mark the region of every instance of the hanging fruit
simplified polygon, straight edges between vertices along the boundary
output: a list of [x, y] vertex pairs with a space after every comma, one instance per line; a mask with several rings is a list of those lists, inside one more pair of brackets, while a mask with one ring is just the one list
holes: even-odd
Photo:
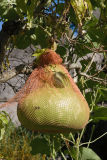
[[71, 77], [66, 69], [62, 64], [62, 60], [59, 55], [54, 52], [54, 51], [47, 49], [41, 56], [40, 54], [38, 66], [32, 73], [25, 84], [25, 85], [21, 90], [20, 92], [16, 94], [16, 98], [18, 101], [18, 106], [17, 111], [18, 117], [22, 125], [31, 130], [43, 132], [69, 132], [69, 131], [82, 129], [87, 123], [89, 119], [89, 115], [90, 111], [87, 103], [85, 99]]

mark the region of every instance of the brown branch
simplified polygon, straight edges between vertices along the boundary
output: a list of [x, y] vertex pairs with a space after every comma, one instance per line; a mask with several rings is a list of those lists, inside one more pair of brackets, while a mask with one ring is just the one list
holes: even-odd
[[13, 70], [9, 70], [4, 72], [0, 75], [0, 83], [3, 83], [7, 81], [17, 75], [17, 73], [15, 69], [11, 69]]
[[4, 24], [2, 25], [2, 29], [0, 33], [0, 71], [1, 69], [2, 63], [5, 57], [6, 49], [7, 46], [10, 38], [13, 34], [14, 35], [18, 34], [18, 32], [23, 28], [21, 27], [25, 24], [21, 21], [8, 21], [4, 22]]
[[107, 67], [107, 64], [105, 64], [98, 72], [91, 76], [91, 77], [95, 77], [97, 75]]
[[88, 64], [84, 72], [85, 73], [87, 73], [91, 67], [93, 63], [96, 52], [94, 52], [92, 56], [92, 58], [90, 62]]
[[88, 79], [92, 79], [90, 80], [96, 81], [105, 85], [107, 85], [107, 80], [101, 79], [103, 78], [94, 77], [83, 72], [78, 73], [82, 76], [86, 77]]
[[63, 20], [64, 22], [67, 16], [68, 11], [69, 12], [71, 4], [69, 1], [66, 1], [64, 10], [63, 10], [62, 14], [59, 19], [57, 24], [56, 25], [56, 29], [62, 22]]
[[[3, 62], [5, 56], [5, 47], [7, 43], [9, 38], [9, 35], [3, 31], [0, 32], [0, 66], [2, 66], [2, 62]], [[0, 67], [1, 68], [1, 67]]]
[[4, 83], [16, 76], [16, 75], [21, 74], [30, 74], [32, 71], [32, 66], [20, 65], [12, 69], [8, 69], [10, 70], [4, 72], [1, 74], [0, 75], [0, 83]]
[[85, 48], [86, 48], [91, 51], [95, 53], [98, 53], [107, 52], [107, 50], [103, 50], [102, 48], [98, 48], [92, 47], [94, 48], [89, 47], [82, 43], [78, 42], [78, 40], [77, 39], [73, 39], [69, 38], [67, 34], [65, 32], [64, 36], [65, 34], [65, 37], [71, 45], [74, 44], [79, 44], [83, 46]]

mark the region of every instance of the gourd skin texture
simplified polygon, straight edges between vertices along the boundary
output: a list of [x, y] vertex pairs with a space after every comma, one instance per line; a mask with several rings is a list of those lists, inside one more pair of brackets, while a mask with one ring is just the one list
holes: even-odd
[[[46, 71], [48, 69], [52, 71], [54, 76], [54, 79], [55, 87], [49, 86], [48, 84], [43, 87], [39, 88], [32, 92], [27, 96], [25, 98], [21, 104], [20, 102], [17, 111], [18, 117], [22, 125], [31, 130], [33, 130], [43, 132], [68, 132], [72, 130], [72, 129], [77, 130], [81, 129], [87, 124], [89, 117], [89, 108], [87, 103], [78, 88], [73, 81], [66, 69], [61, 65], [50, 65], [45, 67]], [[60, 74], [58, 73], [63, 73], [65, 76], [65, 78]]]

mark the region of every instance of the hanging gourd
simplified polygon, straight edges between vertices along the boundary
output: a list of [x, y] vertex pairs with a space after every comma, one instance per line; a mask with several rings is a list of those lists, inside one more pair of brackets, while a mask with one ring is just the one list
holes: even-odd
[[72, 130], [72, 129], [77, 130], [82, 129], [87, 124], [89, 117], [89, 108], [87, 103], [85, 99], [71, 77], [66, 69], [62, 64], [62, 60], [58, 54], [57, 54], [53, 51], [48, 49], [40, 56], [39, 61], [38, 68], [35, 69], [30, 76], [27, 81], [25, 85], [21, 90], [16, 96], [18, 100], [18, 104], [17, 113], [19, 120], [20, 121], [22, 125], [31, 130], [43, 132], [68, 132]]
[[17, 112], [18, 118], [22, 125], [27, 128], [34, 131], [45, 132], [53, 133], [64, 132], [69, 132], [73, 130], [78, 130], [84, 128], [87, 123], [88, 123], [90, 111], [87, 103], [85, 99], [76, 85], [65, 67], [63, 66], [61, 57], [52, 50], [46, 49], [40, 56], [38, 62], [38, 67], [35, 69], [33, 71], [26, 82], [24, 86], [8, 103], [10, 103], [13, 101], [17, 101], [18, 103]]

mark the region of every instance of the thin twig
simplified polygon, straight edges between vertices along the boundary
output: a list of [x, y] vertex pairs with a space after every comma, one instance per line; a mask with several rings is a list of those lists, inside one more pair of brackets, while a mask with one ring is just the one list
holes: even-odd
[[87, 66], [84, 72], [85, 73], [87, 73], [91, 67], [92, 63], [93, 63], [96, 52], [94, 52], [91, 60]]
[[85, 130], [85, 128], [83, 128], [80, 135], [79, 140], [79, 144], [81, 140]]
[[95, 142], [100, 139], [106, 135], [107, 135], [107, 132], [104, 133], [104, 134], [94, 140], [90, 142], [86, 142], [79, 145], [79, 147], [87, 144], [91, 144]]
[[105, 50], [98, 48], [93, 47], [93, 48], [87, 46], [82, 43], [78, 42], [77, 38], [76, 40], [74, 39], [69, 38], [67, 34], [66, 33], [64, 34], [66, 38], [69, 42], [70, 44], [71, 42], [71, 46], [73, 44], [77, 44], [84, 45], [82, 46], [88, 49], [93, 52], [97, 52], [95, 53], [100, 52], [100, 53], [103, 52], [107, 52], [107, 50]]
[[105, 86], [107, 84], [107, 80], [101, 79], [103, 78], [94, 77], [83, 72], [80, 72], [81, 77], [82, 76], [86, 76], [85, 77], [94, 81], [96, 81], [100, 83], [103, 83]]
[[62, 139], [72, 143], [73, 145], [74, 143], [74, 142], [66, 138], [64, 138], [64, 137], [61, 133], [61, 137]]
[[64, 153], [60, 151], [61, 154], [64, 160], [67, 160], [64, 154], [62, 154]]
[[40, 25], [38, 25], [42, 30], [43, 28], [43, 31], [47, 33], [50, 38], [52, 35], [47, 29]]
[[[66, 16], [69, 11], [71, 4], [70, 2], [67, 2], [67, 4], [64, 10], [63, 11], [61, 16], [60, 17], [58, 22], [56, 26], [58, 26], [58, 25], [62, 23], [63, 20], [65, 20]], [[57, 28], [58, 27], [56, 27], [56, 28]]]
[[70, 131], [70, 135], [72, 139], [74, 144], [75, 144], [75, 140], [73, 135]]
[[57, 7], [57, 5], [55, 1], [53, 0], [52, 1], [55, 7]]
[[10, 79], [16, 76], [17, 75], [23, 73], [21, 74], [31, 73], [32, 71], [32, 66], [29, 66], [29, 67], [26, 65], [21, 65], [17, 66], [15, 68], [11, 69], [10, 69], [6, 71], [1, 74], [0, 75], [0, 83], [2, 83], [6, 82]]
[[94, 131], [95, 127], [95, 125], [93, 125], [90, 137], [89, 142], [87, 146], [88, 149], [90, 144]]
[[95, 77], [97, 75], [102, 71], [105, 70], [103, 69], [107, 67], [106, 63], [98, 72], [91, 76], [91, 77]]

